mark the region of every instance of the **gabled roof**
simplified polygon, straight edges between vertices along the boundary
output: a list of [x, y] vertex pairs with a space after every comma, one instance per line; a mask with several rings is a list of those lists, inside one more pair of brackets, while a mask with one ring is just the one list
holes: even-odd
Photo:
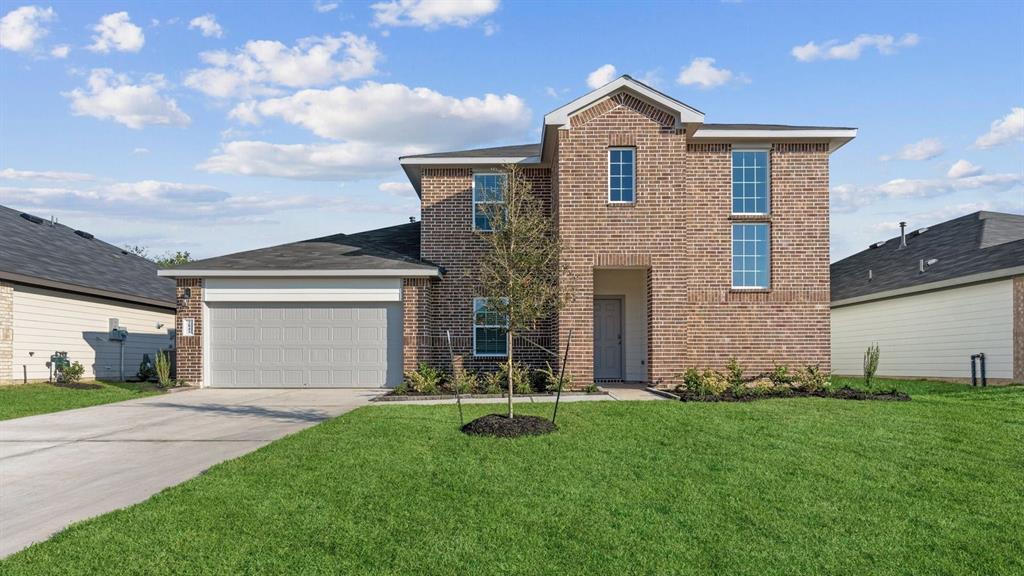
[[[900, 248], [900, 237], [896, 236], [831, 265], [831, 299], [833, 305], [840, 305], [1013, 275], [1024, 274], [1024, 215], [979, 211], [936, 225], [907, 232], [906, 248]], [[925, 261], [925, 272], [920, 272], [921, 260]]]
[[157, 276], [158, 266], [153, 262], [98, 239], [87, 233], [25, 213], [0, 205], [0, 279], [144, 304], [171, 308], [175, 307], [175, 281]]
[[160, 275], [181, 277], [196, 276], [378, 276], [402, 277], [421, 276], [437, 276], [441, 273], [438, 267], [420, 259], [420, 223], [415, 222], [352, 234], [339, 234], [231, 254], [192, 262], [160, 271]]
[[561, 126], [567, 124], [571, 116], [597, 103], [606, 97], [620, 90], [625, 90], [645, 101], [673, 113], [679, 126], [690, 123], [704, 123], [704, 113], [661, 92], [627, 75], [622, 75], [614, 80], [572, 101], [545, 115], [544, 120], [545, 126]]

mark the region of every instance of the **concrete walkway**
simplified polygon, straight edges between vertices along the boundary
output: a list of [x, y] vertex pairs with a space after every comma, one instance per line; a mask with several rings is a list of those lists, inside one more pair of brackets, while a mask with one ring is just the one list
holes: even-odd
[[247, 453], [280, 438], [365, 404], [381, 390], [196, 390], [0, 422], [0, 558], [56, 533], [72, 523], [142, 501], [161, 490], [192, 478], [215, 464]]

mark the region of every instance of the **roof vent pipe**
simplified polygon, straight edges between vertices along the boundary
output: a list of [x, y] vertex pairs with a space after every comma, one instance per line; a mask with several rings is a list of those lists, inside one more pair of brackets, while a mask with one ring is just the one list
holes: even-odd
[[902, 249], [907, 247], [906, 239], [906, 235], [905, 231], [907, 222], [901, 221], [899, 224], [901, 229], [900, 240], [900, 244], [898, 249]]

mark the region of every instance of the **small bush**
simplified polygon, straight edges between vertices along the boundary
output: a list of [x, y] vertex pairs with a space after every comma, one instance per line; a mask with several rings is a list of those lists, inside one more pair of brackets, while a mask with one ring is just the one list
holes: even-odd
[[759, 378], [743, 387], [743, 394], [760, 396], [769, 394], [778, 388], [774, 381], [768, 378]]
[[168, 388], [174, 385], [170, 377], [170, 362], [167, 354], [161, 350], [157, 352], [155, 366], [155, 370], [158, 381], [158, 385], [162, 388]]
[[726, 376], [729, 388], [738, 393], [741, 392], [744, 385], [743, 373], [744, 371], [742, 366], [735, 357], [729, 359], [729, 361], [726, 366]]
[[398, 395], [408, 395], [411, 390], [407, 382], [404, 380], [393, 389], [393, 394]]
[[84, 367], [80, 362], [74, 361], [63, 368], [60, 372], [58, 380], [59, 382], [67, 384], [77, 384], [84, 373]]
[[507, 380], [504, 379], [504, 372], [486, 372], [480, 379], [480, 383], [481, 387], [480, 391], [485, 394], [500, 395], [504, 390], [503, 386], [507, 384]]
[[156, 372], [147, 353], [140, 364], [136, 377], [141, 382], [148, 382], [156, 376]]
[[467, 394], [476, 390], [479, 386], [479, 378], [477, 374], [463, 369], [458, 369], [451, 379], [451, 386], [452, 390], [461, 394]]
[[596, 393], [600, 391], [599, 386], [595, 383], [589, 383], [584, 389], [585, 392], [590, 393]]
[[[522, 364], [517, 362], [513, 362], [512, 367], [512, 380], [514, 393], [519, 394], [529, 394], [533, 392], [530, 372], [529, 368]], [[508, 362], [500, 364], [499, 374], [502, 376], [502, 385], [503, 389], [507, 389], [508, 383]]]
[[874, 343], [868, 347], [864, 355], [863, 370], [865, 385], [868, 390], [872, 390], [872, 382], [877, 371], [880, 355], [880, 350], [878, 344]]
[[[558, 388], [559, 373], [548, 362], [545, 368], [537, 371], [542, 377], [542, 387], [538, 390], [549, 392], [556, 392]], [[573, 378], [570, 372], [565, 372], [562, 376], [562, 390], [568, 390], [573, 388]]]
[[775, 364], [772, 370], [767, 376], [773, 385], [779, 387], [791, 385], [797, 378], [790, 372], [789, 366], [785, 364]]
[[682, 382], [683, 380], [682, 388], [693, 391], [701, 387], [702, 385], [701, 379], [702, 377], [700, 372], [695, 367], [691, 367], [686, 370], [682, 376]]
[[410, 389], [417, 393], [430, 395], [437, 394], [444, 383], [445, 377], [443, 372], [424, 362], [419, 364], [416, 370], [405, 373], [405, 381]]
[[697, 374], [695, 369], [691, 372], [688, 370], [684, 378], [689, 378], [687, 385], [687, 390], [694, 394], [702, 396], [715, 396], [723, 394], [730, 386], [728, 378], [720, 372], [710, 369], [705, 370], [703, 373]]
[[818, 365], [808, 365], [800, 371], [797, 376], [797, 381], [800, 389], [809, 392], [816, 392], [824, 390], [830, 386], [830, 381], [829, 376], [821, 371]]

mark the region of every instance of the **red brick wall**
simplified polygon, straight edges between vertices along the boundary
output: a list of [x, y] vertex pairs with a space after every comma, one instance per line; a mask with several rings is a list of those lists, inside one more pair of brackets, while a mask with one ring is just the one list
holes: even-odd
[[[178, 306], [175, 320], [176, 334], [176, 374], [178, 379], [186, 381], [189, 385], [196, 386], [202, 385], [203, 379], [203, 350], [202, 341], [204, 333], [202, 308], [203, 304], [203, 280], [199, 278], [178, 278], [176, 292]], [[193, 318], [195, 323], [195, 331], [192, 337], [183, 336], [182, 324], [184, 318]], [[188, 301], [184, 301], [184, 291], [187, 287], [191, 289], [191, 296]]]

